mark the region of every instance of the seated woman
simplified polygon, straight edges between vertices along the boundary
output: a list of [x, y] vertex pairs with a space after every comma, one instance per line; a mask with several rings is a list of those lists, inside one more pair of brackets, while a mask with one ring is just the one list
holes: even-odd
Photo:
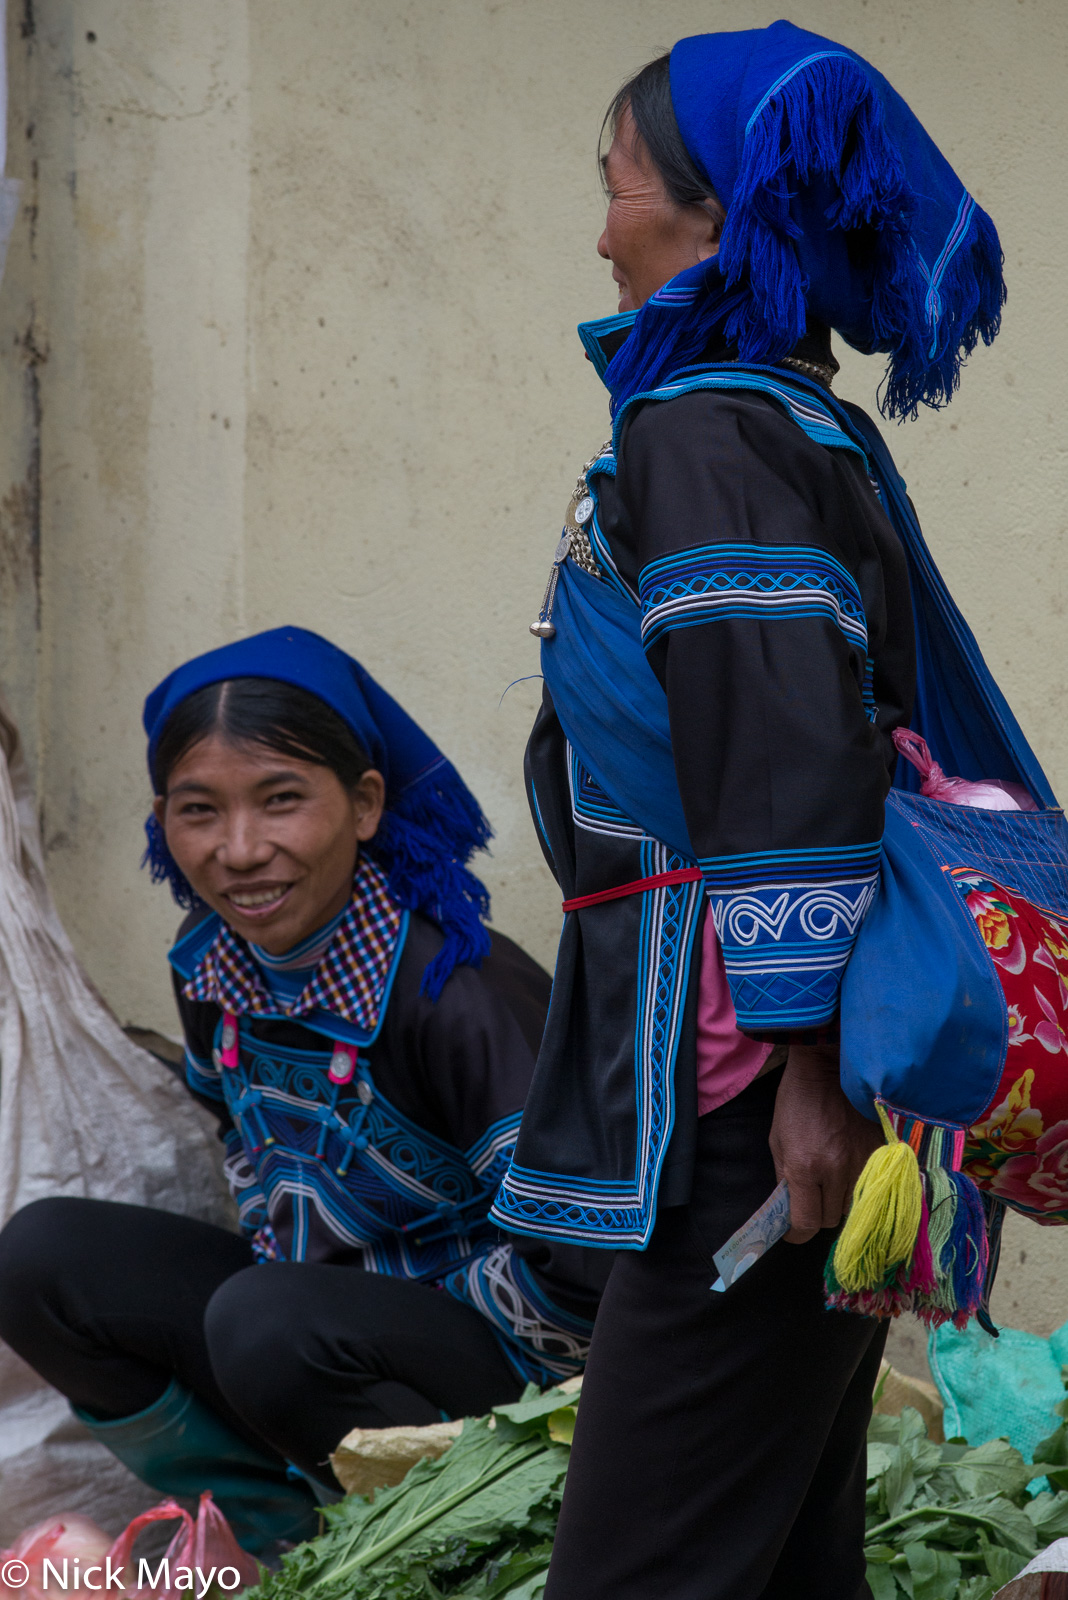
[[315, 1502], [338, 1492], [327, 1457], [349, 1428], [437, 1422], [515, 1399], [526, 1381], [553, 1382], [582, 1369], [604, 1268], [594, 1252], [531, 1241], [502, 1243], [486, 1215], [512, 1148], [543, 1027], [550, 979], [515, 943], [482, 927], [489, 897], [465, 864], [490, 833], [478, 805], [447, 759], [358, 663], [315, 634], [284, 627], [200, 656], [172, 673], [145, 702], [149, 767], [156, 795], [147, 860], [191, 912], [171, 953], [191, 1091], [219, 1116], [242, 1234], [157, 1210], [75, 1198], [41, 1200], [16, 1214], [0, 1238], [0, 1335], [69, 1400], [90, 1430], [151, 1487], [180, 1495], [209, 1488], [250, 1550], [315, 1533]]

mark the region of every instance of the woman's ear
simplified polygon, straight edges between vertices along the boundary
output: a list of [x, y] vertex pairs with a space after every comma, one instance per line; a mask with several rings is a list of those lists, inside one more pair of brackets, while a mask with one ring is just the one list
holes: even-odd
[[166, 796], [156, 795], [153, 800], [152, 809], [155, 820], [162, 831], [164, 827], [164, 819], [166, 804]]
[[365, 772], [351, 791], [351, 797], [354, 809], [357, 839], [364, 843], [370, 841], [378, 831], [385, 803], [385, 782], [381, 773], [373, 768]]
[[696, 214], [697, 248], [697, 260], [701, 261], [710, 259], [718, 254], [725, 215], [719, 203], [710, 197], [705, 203], [694, 205], [693, 210]]

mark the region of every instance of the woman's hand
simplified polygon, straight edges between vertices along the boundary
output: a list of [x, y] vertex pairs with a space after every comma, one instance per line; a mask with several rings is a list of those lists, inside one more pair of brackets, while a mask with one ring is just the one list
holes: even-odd
[[806, 1243], [819, 1229], [837, 1227], [849, 1206], [854, 1184], [870, 1154], [882, 1143], [881, 1128], [857, 1112], [840, 1088], [838, 1050], [821, 1046], [792, 1045], [777, 1094], [769, 1143], [779, 1181], [786, 1179], [789, 1184], [792, 1227], [785, 1237], [789, 1243]]

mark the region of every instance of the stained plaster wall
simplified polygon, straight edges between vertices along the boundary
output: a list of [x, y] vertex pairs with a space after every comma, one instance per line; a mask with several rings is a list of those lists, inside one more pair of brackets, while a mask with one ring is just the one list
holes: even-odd
[[[536, 649], [527, 632], [575, 470], [606, 434], [605, 397], [573, 338], [575, 321], [614, 309], [608, 270], [593, 252], [603, 210], [593, 157], [602, 108], [624, 74], [686, 32], [764, 24], [780, 14], [779, 0], [360, 0], [11, 0], [10, 172], [24, 180], [24, 206], [0, 295], [0, 678], [16, 706], [35, 760], [53, 887], [87, 968], [122, 1019], [175, 1031], [164, 958], [176, 911], [137, 869], [147, 800], [138, 712], [145, 689], [183, 658], [241, 632], [290, 621], [320, 629], [360, 655], [453, 755], [493, 818], [498, 838], [487, 871], [498, 923], [551, 964], [559, 901], [535, 845], [520, 787], [522, 744], [538, 698]], [[1068, 346], [1061, 288], [1068, 233], [1064, 203], [1068, 14], [1058, 0], [796, 0], [791, 16], [872, 56], [916, 108], [1002, 231], [1011, 297], [1000, 342], [975, 356], [951, 411], [889, 432], [936, 555], [1057, 787], [1068, 790], [1064, 428], [1059, 409]], [[1001, 1299], [1016, 1322], [1048, 1329], [1068, 1315], [1061, 1233], [1012, 1230]], [[843, 352], [842, 394], [870, 403], [878, 366]]]

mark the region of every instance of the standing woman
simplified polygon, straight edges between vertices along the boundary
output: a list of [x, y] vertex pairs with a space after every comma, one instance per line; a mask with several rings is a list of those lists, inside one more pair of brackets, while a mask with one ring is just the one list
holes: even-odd
[[[546, 1032], [516, 1149], [494, 1212], [514, 1232], [617, 1249], [595, 1330], [546, 1600], [857, 1600], [869, 1594], [864, 1569], [865, 1432], [885, 1334], [880, 1322], [824, 1308], [823, 1264], [860, 1170], [881, 1134], [849, 1104], [839, 1085], [837, 1027], [841, 975], [877, 883], [884, 803], [896, 757], [890, 734], [911, 717], [916, 668], [907, 565], [855, 437], [864, 424], [831, 401], [831, 327], [861, 351], [890, 353], [884, 410], [899, 417], [951, 398], [963, 353], [996, 335], [1004, 291], [996, 232], [890, 85], [849, 50], [781, 22], [763, 30], [685, 39], [622, 87], [608, 115], [607, 222], [598, 246], [619, 288], [619, 315], [579, 329], [612, 398], [613, 434], [579, 477], [538, 623], [547, 692], [527, 749], [531, 810], [567, 911]], [[792, 1231], [726, 1293], [712, 1294], [714, 1251], [787, 1179]]]
[[74, 1198], [44, 1199], [16, 1214], [0, 1238], [0, 1334], [69, 1400], [88, 1429], [149, 1486], [178, 1495], [211, 1489], [245, 1546], [257, 1554], [316, 1532], [316, 1500], [340, 1496], [327, 1459], [347, 1430], [462, 1418], [517, 1397], [526, 1381], [551, 1382], [581, 1370], [603, 1273], [600, 1259], [566, 1244], [502, 1240], [486, 1215], [514, 1139], [544, 1021], [548, 976], [512, 942], [483, 928], [489, 897], [465, 864], [490, 833], [476, 800], [429, 738], [352, 657], [313, 633], [285, 627], [212, 651], [179, 667], [147, 698], [144, 717], [156, 806], [149, 822], [149, 864], [190, 912], [171, 955], [191, 1092], [219, 1117], [241, 1234], [156, 1210]]

